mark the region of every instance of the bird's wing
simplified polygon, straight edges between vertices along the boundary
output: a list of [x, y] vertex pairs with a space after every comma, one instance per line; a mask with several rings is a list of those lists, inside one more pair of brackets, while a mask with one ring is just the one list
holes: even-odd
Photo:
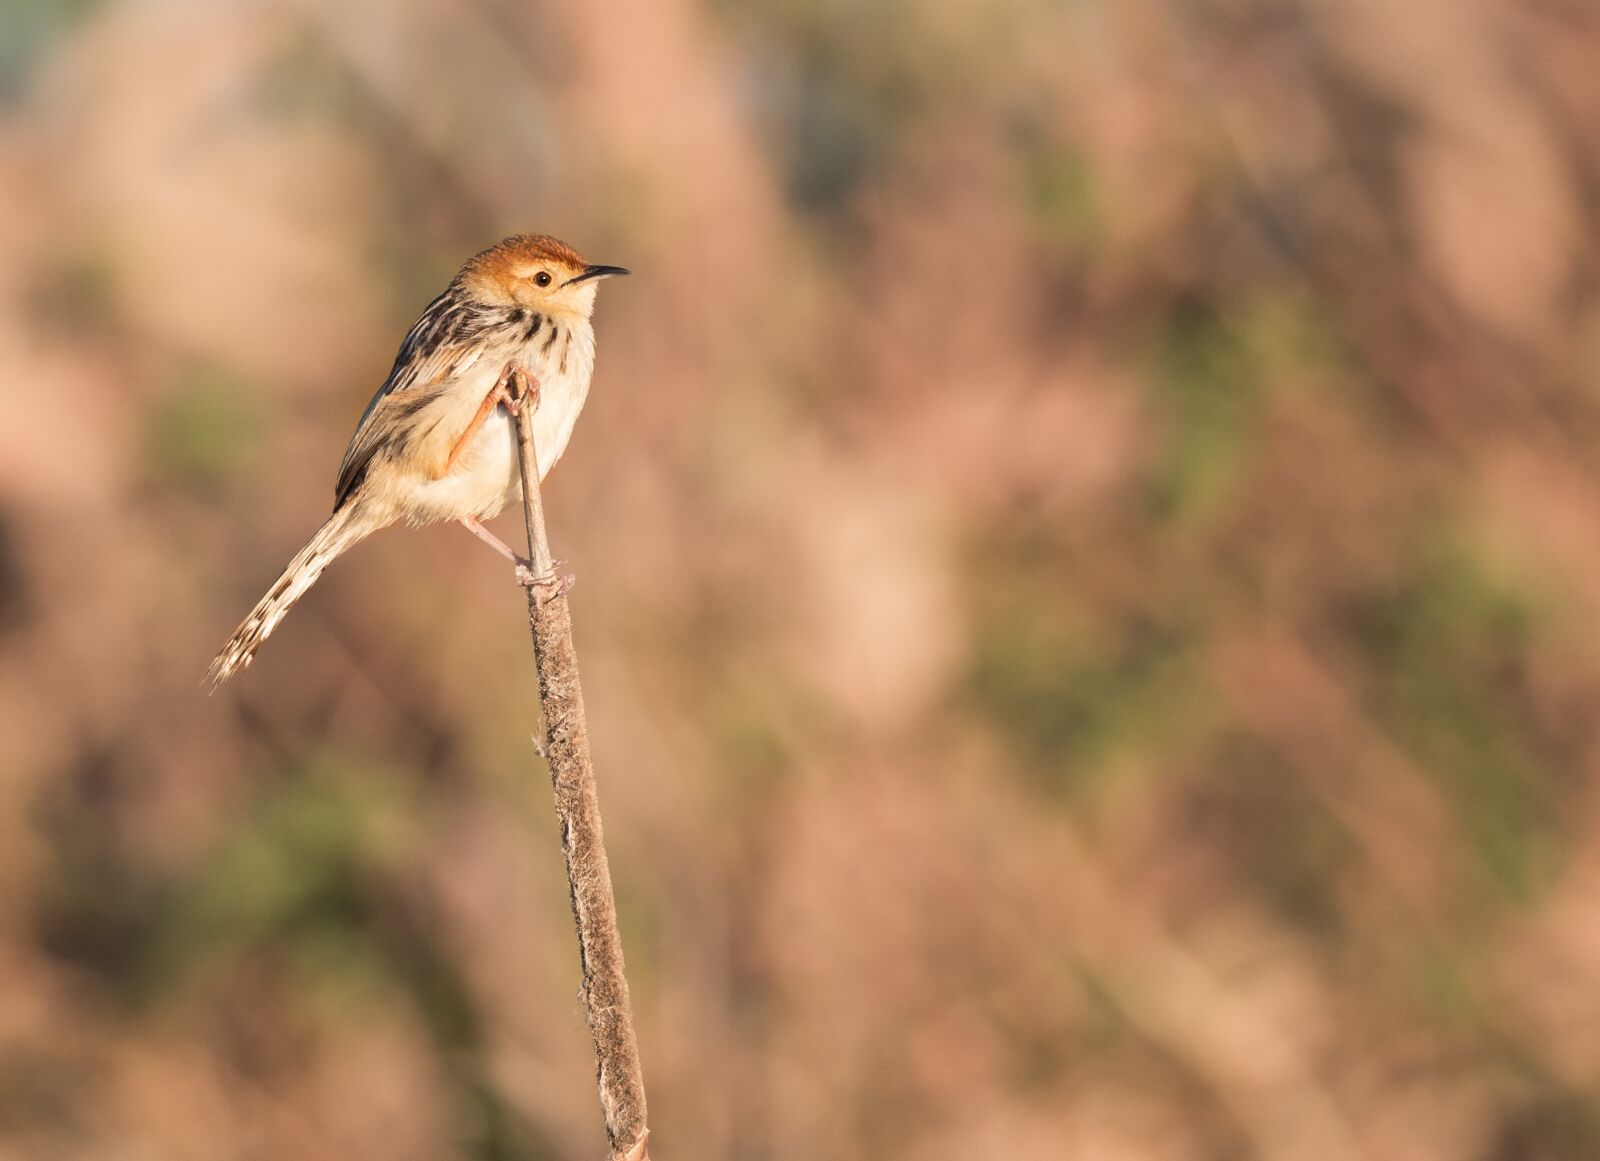
[[361, 481], [375, 452], [396, 434], [398, 422], [414, 414], [436, 396], [434, 389], [463, 369], [463, 362], [474, 358], [471, 345], [461, 342], [473, 329], [478, 313], [455, 294], [452, 286], [431, 302], [403, 339], [390, 373], [365, 408], [341, 461], [336, 487], [335, 511], [342, 505]]

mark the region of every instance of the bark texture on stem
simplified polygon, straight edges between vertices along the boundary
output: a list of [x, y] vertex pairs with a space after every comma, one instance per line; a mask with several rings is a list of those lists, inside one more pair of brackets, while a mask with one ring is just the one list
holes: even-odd
[[596, 1051], [598, 1088], [613, 1161], [648, 1161], [646, 1103], [591, 757], [565, 584], [556, 577], [544, 525], [532, 424], [538, 391], [519, 373], [513, 375], [513, 395], [523, 403], [518, 414], [518, 449], [534, 583], [528, 586], [528, 603], [549, 764], [579, 944], [582, 978], [581, 995]]

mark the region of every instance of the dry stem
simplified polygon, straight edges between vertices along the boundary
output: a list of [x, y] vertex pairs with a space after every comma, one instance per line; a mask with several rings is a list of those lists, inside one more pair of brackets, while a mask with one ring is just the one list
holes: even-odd
[[581, 994], [596, 1050], [598, 1087], [613, 1161], [647, 1161], [646, 1103], [589, 745], [565, 585], [557, 579], [545, 529], [532, 424], [538, 396], [519, 371], [512, 376], [513, 397], [523, 403], [518, 412], [518, 445], [526, 524], [535, 583], [528, 586], [528, 605], [545, 731], [545, 750], [550, 769], [579, 943], [582, 976]]

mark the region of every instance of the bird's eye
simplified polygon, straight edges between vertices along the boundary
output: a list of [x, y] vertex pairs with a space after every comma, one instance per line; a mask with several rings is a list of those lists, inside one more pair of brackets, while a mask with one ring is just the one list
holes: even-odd
[[541, 287], [547, 286], [552, 282], [552, 277], [548, 271], [540, 271], [534, 278], [535, 283]]

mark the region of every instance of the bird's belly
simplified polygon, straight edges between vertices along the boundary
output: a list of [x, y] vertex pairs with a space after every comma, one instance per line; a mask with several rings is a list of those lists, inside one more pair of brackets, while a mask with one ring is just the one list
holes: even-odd
[[564, 453], [587, 395], [587, 382], [578, 380], [576, 376], [557, 376], [541, 388], [539, 404], [534, 416], [534, 440], [541, 483]]
[[[520, 498], [521, 480], [517, 449], [516, 421], [498, 405], [462, 448], [448, 471], [440, 471], [495, 382], [488, 376], [482, 382], [456, 387], [438, 401], [438, 422], [430, 423], [429, 448], [416, 461], [432, 468], [412, 475], [401, 501], [407, 516], [416, 523], [496, 515], [509, 503]], [[534, 420], [534, 440], [541, 481], [565, 450], [586, 393], [564, 375], [543, 381]]]

